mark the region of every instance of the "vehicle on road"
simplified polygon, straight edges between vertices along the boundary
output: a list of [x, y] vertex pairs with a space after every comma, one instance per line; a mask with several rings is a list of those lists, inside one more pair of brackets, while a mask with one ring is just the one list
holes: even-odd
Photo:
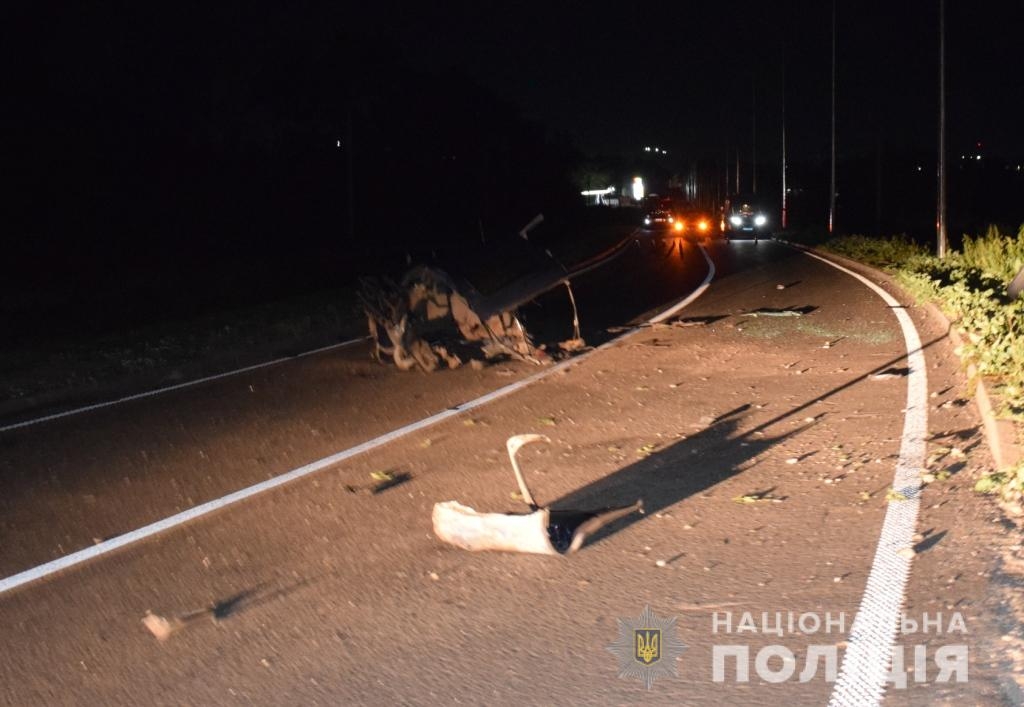
[[645, 213], [643, 219], [643, 224], [644, 228], [649, 230], [666, 229], [671, 229], [676, 221], [675, 210], [671, 200], [664, 200], [654, 203]]
[[771, 233], [770, 222], [766, 211], [753, 196], [740, 194], [733, 197], [727, 202], [723, 211], [722, 228], [727, 239], [752, 237], [756, 241], [762, 237], [769, 237]]
[[701, 239], [713, 237], [720, 232], [718, 221], [709, 211], [697, 208], [689, 208], [680, 211], [677, 215], [676, 221], [673, 225], [673, 229], [682, 235], [693, 238]]

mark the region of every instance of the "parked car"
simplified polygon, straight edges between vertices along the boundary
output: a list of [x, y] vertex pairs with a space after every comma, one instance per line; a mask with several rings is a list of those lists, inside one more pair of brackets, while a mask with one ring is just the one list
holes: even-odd
[[771, 230], [767, 212], [761, 206], [751, 195], [737, 195], [729, 200], [723, 212], [722, 226], [726, 239], [735, 238], [752, 237], [756, 241], [761, 237], [771, 236]]

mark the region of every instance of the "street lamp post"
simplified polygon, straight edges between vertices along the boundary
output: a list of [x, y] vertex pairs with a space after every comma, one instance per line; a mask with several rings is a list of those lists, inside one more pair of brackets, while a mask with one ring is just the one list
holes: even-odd
[[832, 7], [832, 85], [831, 108], [831, 158], [828, 227], [829, 234], [833, 233], [835, 228], [836, 204], [836, 4], [833, 0]]
[[945, 124], [946, 115], [945, 96], [945, 42], [944, 19], [944, 0], [939, 0], [939, 107], [938, 150], [938, 197], [936, 226], [937, 230], [937, 254], [941, 259], [946, 256], [948, 246], [946, 226], [946, 195]]

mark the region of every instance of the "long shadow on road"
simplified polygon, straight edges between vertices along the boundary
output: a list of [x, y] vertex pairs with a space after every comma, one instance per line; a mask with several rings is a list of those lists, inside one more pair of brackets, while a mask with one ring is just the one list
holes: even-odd
[[[722, 416], [705, 429], [643, 459], [566, 495], [551, 503], [552, 510], [591, 509], [606, 506], [626, 506], [642, 498], [646, 513], [657, 513], [688, 497], [699, 493], [739, 473], [746, 463], [806, 428], [800, 428], [775, 437], [764, 437], [754, 432], [738, 434], [740, 422], [747, 406], [743, 406]], [[610, 525], [593, 537], [592, 543], [640, 521], [645, 516], [633, 514]]]
[[[784, 434], [772, 437], [764, 436], [764, 430], [799, 414], [808, 407], [868, 380], [870, 376], [906, 359], [906, 355], [900, 355], [783, 413], [744, 432], [739, 432], [740, 423], [750, 406], [744, 405], [720, 416], [705, 429], [643, 459], [561, 497], [550, 504], [551, 509], [562, 511], [631, 505], [641, 498], [647, 514], [656, 513], [740, 473], [744, 464], [775, 446], [813, 426], [821, 417]], [[643, 519], [643, 515], [633, 514], [606, 526], [589, 541], [596, 542]], [[922, 345], [921, 350], [926, 350], [943, 339], [945, 334]]]

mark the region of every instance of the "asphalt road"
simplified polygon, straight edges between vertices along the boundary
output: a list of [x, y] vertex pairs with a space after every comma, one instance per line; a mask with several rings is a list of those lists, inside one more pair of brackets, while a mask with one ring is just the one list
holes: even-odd
[[[770, 684], [754, 669], [753, 656], [764, 647], [785, 644], [802, 672], [812, 646], [842, 646], [862, 597], [886, 508], [906, 402], [906, 383], [900, 376], [871, 379], [870, 374], [906, 364], [902, 336], [888, 306], [860, 283], [785, 246], [767, 241], [710, 244], [717, 277], [708, 292], [679, 315], [691, 326], [647, 327], [522, 390], [285, 486], [0, 597], [0, 699], [10, 704], [619, 704], [639, 702], [702, 704], [825, 703], [832, 691], [820, 668], [814, 678]], [[521, 363], [424, 375], [381, 367], [357, 346], [1, 435], [0, 577], [16, 573], [343, 450], [536, 373]], [[971, 652], [970, 684], [923, 682], [889, 697], [894, 702], [953, 700], [1000, 704], [1000, 664], [988, 641], [997, 633], [987, 601], [987, 559], [964, 557], [970, 535], [983, 536], [987, 510], [968, 494], [931, 502], [926, 491], [921, 526], [934, 541], [921, 552], [907, 601], [918, 610], [964, 612]], [[481, 510], [522, 510], [502, 446], [509, 434], [545, 432], [553, 443], [524, 449], [523, 464], [539, 501], [557, 508], [593, 508], [643, 499], [648, 511], [612, 526], [571, 558], [469, 553], [441, 544], [430, 530], [432, 504], [453, 498]], [[646, 238], [613, 262], [574, 283], [585, 337], [591, 344], [611, 340], [607, 329], [640, 322], [695, 289], [708, 270], [699, 249], [687, 242]], [[658, 616], [673, 617], [684, 644], [676, 677], [662, 677], [647, 691], [638, 681], [621, 678], [609, 646], [618, 636], [620, 619], [636, 619], [647, 604]], [[843, 632], [714, 632], [716, 612], [737, 622], [743, 612], [844, 616]], [[934, 322], [915, 312], [928, 358], [934, 405], [959, 399], [958, 371]], [[570, 337], [565, 294], [556, 291], [522, 310], [528, 327], [546, 341]], [[971, 450], [977, 425], [965, 407], [954, 404], [932, 414], [935, 440]], [[747, 645], [752, 668], [749, 682], [713, 679], [714, 645]], [[157, 642], [140, 623], [147, 610], [168, 617], [200, 612], [166, 642]], [[751, 317], [759, 308], [800, 308], [803, 316]], [[374, 494], [382, 470], [402, 482]]]

